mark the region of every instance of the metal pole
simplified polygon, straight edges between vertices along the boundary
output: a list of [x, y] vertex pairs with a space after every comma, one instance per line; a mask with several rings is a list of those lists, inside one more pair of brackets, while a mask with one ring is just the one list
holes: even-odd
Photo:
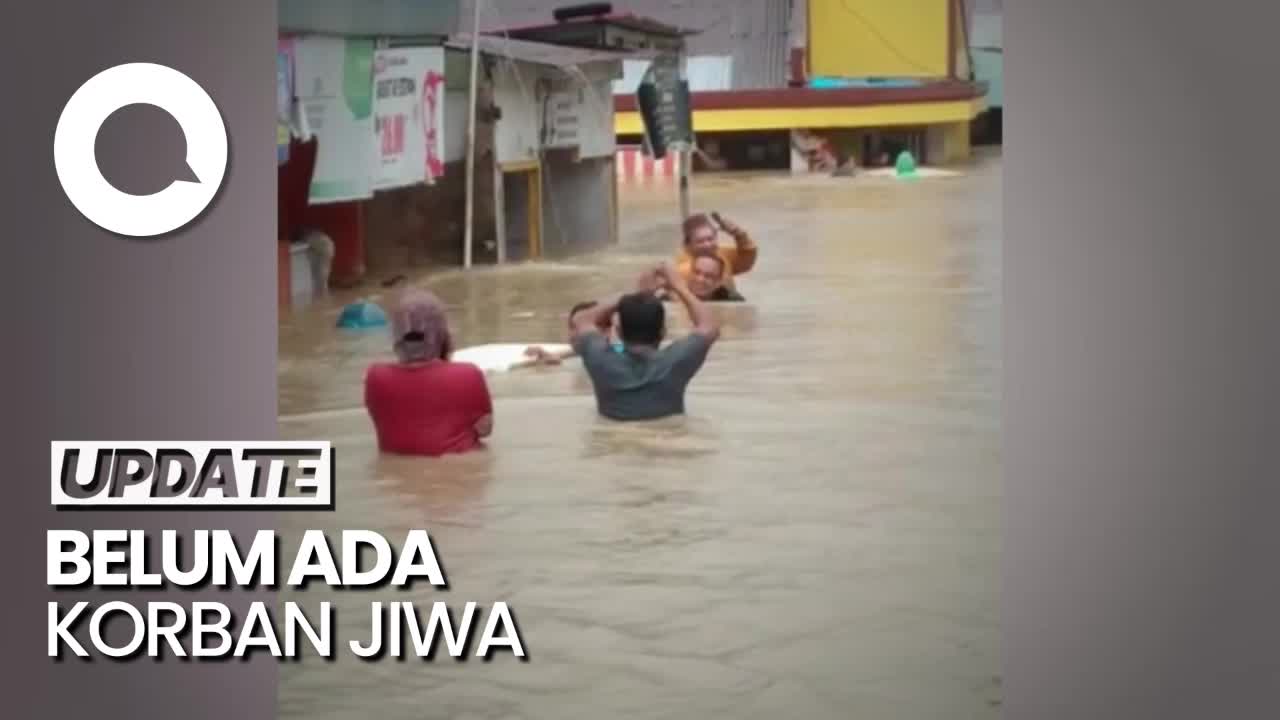
[[687, 149], [679, 151], [678, 160], [680, 165], [679, 172], [679, 183], [681, 218], [682, 222], [690, 216], [689, 183], [689, 166], [691, 158], [691, 152]]
[[474, 4], [470, 73], [470, 91], [468, 133], [468, 143], [466, 163], [465, 224], [464, 237], [464, 268], [470, 268], [472, 264], [473, 244], [473, 228], [475, 196], [475, 142], [477, 118], [478, 88], [478, 61], [479, 57], [478, 42], [482, 0], [473, 0]]
[[[692, 143], [692, 122], [690, 122], [690, 131], [691, 137], [685, 139], [686, 143], [682, 145], [678, 154], [679, 170], [679, 187], [681, 218], [682, 224], [690, 215], [689, 181], [691, 158], [690, 144]], [[686, 60], [685, 51], [681, 49], [678, 60], [678, 80], [680, 84], [678, 91], [683, 93], [683, 86], [687, 81]], [[692, 112], [691, 106], [687, 111]]]

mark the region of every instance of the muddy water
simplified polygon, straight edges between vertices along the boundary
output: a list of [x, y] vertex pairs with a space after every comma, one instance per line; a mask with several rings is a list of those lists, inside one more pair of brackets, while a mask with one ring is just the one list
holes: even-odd
[[[359, 401], [365, 365], [389, 354], [384, 332], [353, 336], [332, 329], [339, 301], [295, 313], [281, 321], [280, 430], [285, 438], [330, 438], [337, 447], [338, 503], [336, 513], [283, 515], [284, 530], [367, 528], [401, 539], [408, 528], [428, 528], [447, 572], [450, 590], [285, 594], [308, 605], [335, 602], [340, 652], [334, 664], [309, 658], [281, 667], [280, 716], [291, 718], [835, 718], [997, 718], [1000, 700], [998, 644], [1000, 459], [999, 415], [1001, 187], [999, 157], [986, 157], [962, 177], [914, 182], [766, 176], [695, 178], [694, 207], [717, 210], [754, 232], [762, 248], [759, 267], [740, 282], [752, 305], [719, 310], [728, 329], [689, 391], [689, 417], [650, 425], [620, 426], [595, 418], [589, 385], [577, 363], [492, 377], [497, 429], [486, 452], [442, 460], [381, 459]], [[459, 344], [560, 340], [571, 304], [621, 289], [646, 265], [670, 255], [677, 207], [670, 185], [621, 190], [623, 242], [611, 251], [565, 263], [421, 278], [447, 302]], [[504, 599], [514, 608], [530, 662], [504, 654], [493, 661], [362, 662], [346, 653], [346, 640], [368, 637], [368, 603], [374, 599], [489, 603]]]

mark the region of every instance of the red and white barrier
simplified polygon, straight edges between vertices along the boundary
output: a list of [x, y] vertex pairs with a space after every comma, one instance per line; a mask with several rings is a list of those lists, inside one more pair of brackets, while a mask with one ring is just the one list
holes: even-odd
[[653, 178], [674, 178], [678, 176], [679, 170], [679, 153], [670, 152], [664, 158], [657, 160], [645, 154], [641, 147], [621, 147], [616, 150], [615, 159], [616, 174], [620, 180], [631, 180]]

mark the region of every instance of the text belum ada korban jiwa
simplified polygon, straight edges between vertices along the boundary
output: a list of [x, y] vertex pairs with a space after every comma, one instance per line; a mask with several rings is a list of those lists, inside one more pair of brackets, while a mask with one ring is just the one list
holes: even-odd
[[[334, 606], [326, 601], [305, 610], [298, 602], [255, 602], [235, 605], [212, 601], [173, 602], [112, 600], [103, 602], [56, 600], [48, 603], [48, 655], [57, 659], [101, 657], [123, 661], [141, 657], [209, 659], [238, 658], [263, 653], [278, 658], [318, 657], [332, 660], [341, 644], [354, 656], [370, 661], [388, 657], [434, 660], [442, 648], [451, 659], [488, 658], [505, 651], [526, 660], [526, 651], [512, 610], [506, 602], [454, 604], [438, 601], [425, 608], [412, 601], [386, 601], [384, 591], [368, 604], [367, 625], [344, 643], [337, 642]], [[198, 530], [185, 534], [170, 530], [150, 534], [140, 530], [50, 530], [47, 535], [47, 583], [55, 589], [89, 588], [146, 590], [215, 588], [278, 589], [282, 586], [303, 590], [315, 581], [343, 590], [448, 589], [448, 583], [427, 531], [409, 530], [397, 551], [382, 534], [361, 530], [344, 530], [336, 540], [317, 530], [305, 531], [292, 558], [282, 557], [275, 532], [264, 530], [239, 544], [229, 530]]]

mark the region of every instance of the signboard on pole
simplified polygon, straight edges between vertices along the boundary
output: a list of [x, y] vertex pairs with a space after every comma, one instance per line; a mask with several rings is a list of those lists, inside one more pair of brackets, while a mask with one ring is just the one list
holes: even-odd
[[384, 190], [430, 182], [443, 173], [443, 127], [444, 111], [441, 93], [444, 83], [444, 50], [440, 47], [409, 47], [377, 50], [374, 60], [374, 190]]
[[651, 156], [657, 159], [664, 158], [668, 151], [681, 151], [689, 149], [692, 144], [692, 123], [688, 82], [683, 76], [682, 59], [678, 54], [664, 54], [656, 58], [645, 73], [636, 91], [637, 104], [645, 130], [645, 146]]

